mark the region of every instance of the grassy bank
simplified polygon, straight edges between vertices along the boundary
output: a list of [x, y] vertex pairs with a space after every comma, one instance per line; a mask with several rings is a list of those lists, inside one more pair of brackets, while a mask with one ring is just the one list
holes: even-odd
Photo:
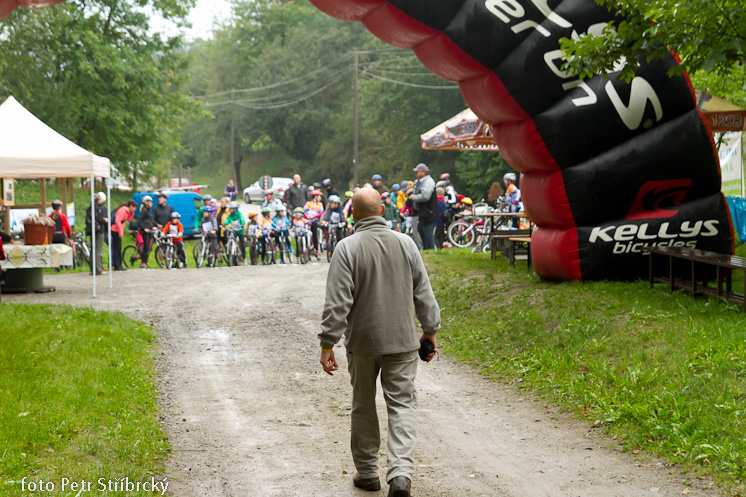
[[633, 451], [640, 457], [650, 453], [680, 464], [683, 471], [712, 475], [735, 493], [743, 492], [746, 479], [746, 317], [741, 307], [700, 298], [681, 292], [671, 295], [663, 284], [649, 290], [647, 282], [548, 283], [527, 272], [524, 262], [512, 268], [501, 258], [493, 262], [488, 255], [457, 251], [442, 251], [425, 256], [435, 292], [443, 312], [442, 350], [477, 366], [485, 375], [527, 389], [559, 404], [566, 410], [617, 437], [624, 450]]
[[[0, 321], [3, 325], [0, 335], [0, 435], [0, 494], [13, 496], [30, 495], [22, 490], [20, 481], [25, 477], [34, 482], [42, 481], [55, 483], [54, 495], [75, 495], [76, 491], [61, 491], [62, 478], [95, 482], [90, 490], [97, 493], [97, 481], [128, 477], [132, 481], [162, 480], [161, 467], [167, 448], [165, 434], [159, 424], [159, 412], [156, 404], [152, 353], [153, 331], [143, 324], [130, 320], [119, 314], [62, 306], [19, 305], [3, 303], [0, 307]], [[107, 495], [146, 496], [151, 492], [112, 492]]]

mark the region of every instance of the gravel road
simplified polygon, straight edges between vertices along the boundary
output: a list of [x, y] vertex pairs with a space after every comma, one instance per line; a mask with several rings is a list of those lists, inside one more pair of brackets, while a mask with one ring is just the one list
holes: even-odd
[[[212, 496], [331, 496], [386, 495], [387, 487], [373, 494], [355, 489], [350, 481], [353, 468], [349, 451], [350, 386], [342, 346], [335, 348], [341, 369], [333, 378], [324, 374], [319, 364], [318, 334], [328, 263], [302, 265], [173, 270], [133, 270], [114, 274], [114, 289], [108, 289], [108, 277], [99, 279], [98, 298], [92, 299], [88, 274], [46, 275], [45, 284], [57, 286], [56, 293], [2, 296], [8, 302], [71, 304], [118, 311], [151, 324], [160, 331], [157, 364], [163, 421], [173, 451], [165, 469], [170, 482], [169, 495], [181, 497]], [[483, 379], [472, 369], [443, 356], [419, 369], [420, 432], [413, 495], [420, 496], [601, 497], [682, 496], [718, 495], [718, 489], [699, 479], [687, 488], [678, 469], [618, 451], [613, 442], [588, 426], [507, 387]], [[385, 443], [385, 409], [379, 391], [382, 434]], [[385, 454], [380, 461], [385, 475]]]

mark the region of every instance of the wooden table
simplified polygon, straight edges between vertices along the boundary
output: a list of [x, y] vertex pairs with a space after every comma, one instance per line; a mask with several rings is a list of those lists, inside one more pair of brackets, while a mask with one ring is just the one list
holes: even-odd
[[528, 218], [525, 212], [510, 213], [498, 212], [479, 214], [477, 217], [482, 217], [489, 218], [491, 223], [490, 238], [490, 247], [491, 257], [494, 261], [497, 256], [497, 251], [508, 250], [507, 243], [503, 249], [500, 241], [507, 241], [507, 238], [512, 237], [530, 235], [533, 224], [529, 219], [530, 227], [526, 229], [497, 230], [495, 225], [496, 219], [501, 217], [512, 218]]
[[[743, 271], [746, 281], [746, 259], [741, 257], [696, 249], [675, 247], [643, 247], [643, 251], [648, 252], [649, 256], [649, 285], [652, 289], [655, 282], [668, 284], [671, 292], [678, 288], [688, 290], [694, 295], [698, 294], [712, 296], [742, 305], [746, 312], [746, 300], [743, 294], [732, 292], [732, 270]], [[668, 257], [668, 277], [654, 276], [654, 269], [653, 258], [654, 254]], [[708, 276], [703, 274], [708, 269], [715, 269], [716, 288], [707, 286]], [[691, 271], [688, 278], [683, 278], [684, 269]], [[679, 277], [675, 277], [675, 269], [678, 269]], [[675, 261], [684, 261], [677, 265]], [[699, 268], [700, 279], [697, 278]]]
[[508, 239], [510, 243], [508, 246], [508, 253], [507, 260], [510, 265], [515, 265], [516, 255], [516, 248], [520, 246], [525, 246], [527, 250], [527, 268], [530, 269], [532, 264], [531, 259], [531, 251], [530, 246], [531, 240], [530, 236], [528, 237], [511, 237]]

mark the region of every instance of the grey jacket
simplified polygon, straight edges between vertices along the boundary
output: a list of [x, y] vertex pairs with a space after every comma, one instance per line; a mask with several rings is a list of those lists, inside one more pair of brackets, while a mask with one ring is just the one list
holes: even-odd
[[332, 348], [344, 334], [346, 338], [345, 345], [348, 352], [366, 355], [393, 354], [418, 350], [419, 338], [415, 322], [415, 312], [425, 333], [434, 335], [440, 327], [440, 310], [432, 290], [426, 270], [415, 243], [409, 236], [389, 230], [382, 216], [372, 216], [355, 223], [355, 234], [340, 241], [332, 258], [327, 278], [326, 297], [319, 337], [322, 348]]
[[411, 198], [415, 204], [427, 202], [435, 192], [436, 184], [432, 176], [428, 175], [420, 179], [418, 179], [414, 187], [415, 191]]

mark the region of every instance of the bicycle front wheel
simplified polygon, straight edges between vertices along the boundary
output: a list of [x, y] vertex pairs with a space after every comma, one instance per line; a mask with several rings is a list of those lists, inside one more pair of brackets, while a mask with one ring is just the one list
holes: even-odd
[[227, 261], [226, 261], [229, 266], [238, 266], [238, 249], [235, 240], [230, 239], [227, 245], [226, 251]]
[[155, 257], [157, 265], [161, 268], [165, 268], [167, 267], [166, 262], [166, 250], [163, 246], [159, 245], [158, 246], [155, 252]]
[[172, 246], [168, 246], [165, 250], [165, 256], [164, 260], [165, 266], [168, 270], [173, 268], [174, 258], [174, 247]]
[[250, 261], [252, 265], [257, 265], [260, 252], [260, 249], [259, 242], [255, 240], [251, 243], [249, 250]]
[[193, 251], [193, 255], [195, 262], [196, 267], [199, 268], [203, 267], [205, 260], [205, 256], [204, 243], [201, 241], [194, 245]]
[[122, 263], [125, 268], [137, 267], [137, 263], [140, 259], [140, 254], [136, 246], [132, 245], [124, 247], [122, 254]]

